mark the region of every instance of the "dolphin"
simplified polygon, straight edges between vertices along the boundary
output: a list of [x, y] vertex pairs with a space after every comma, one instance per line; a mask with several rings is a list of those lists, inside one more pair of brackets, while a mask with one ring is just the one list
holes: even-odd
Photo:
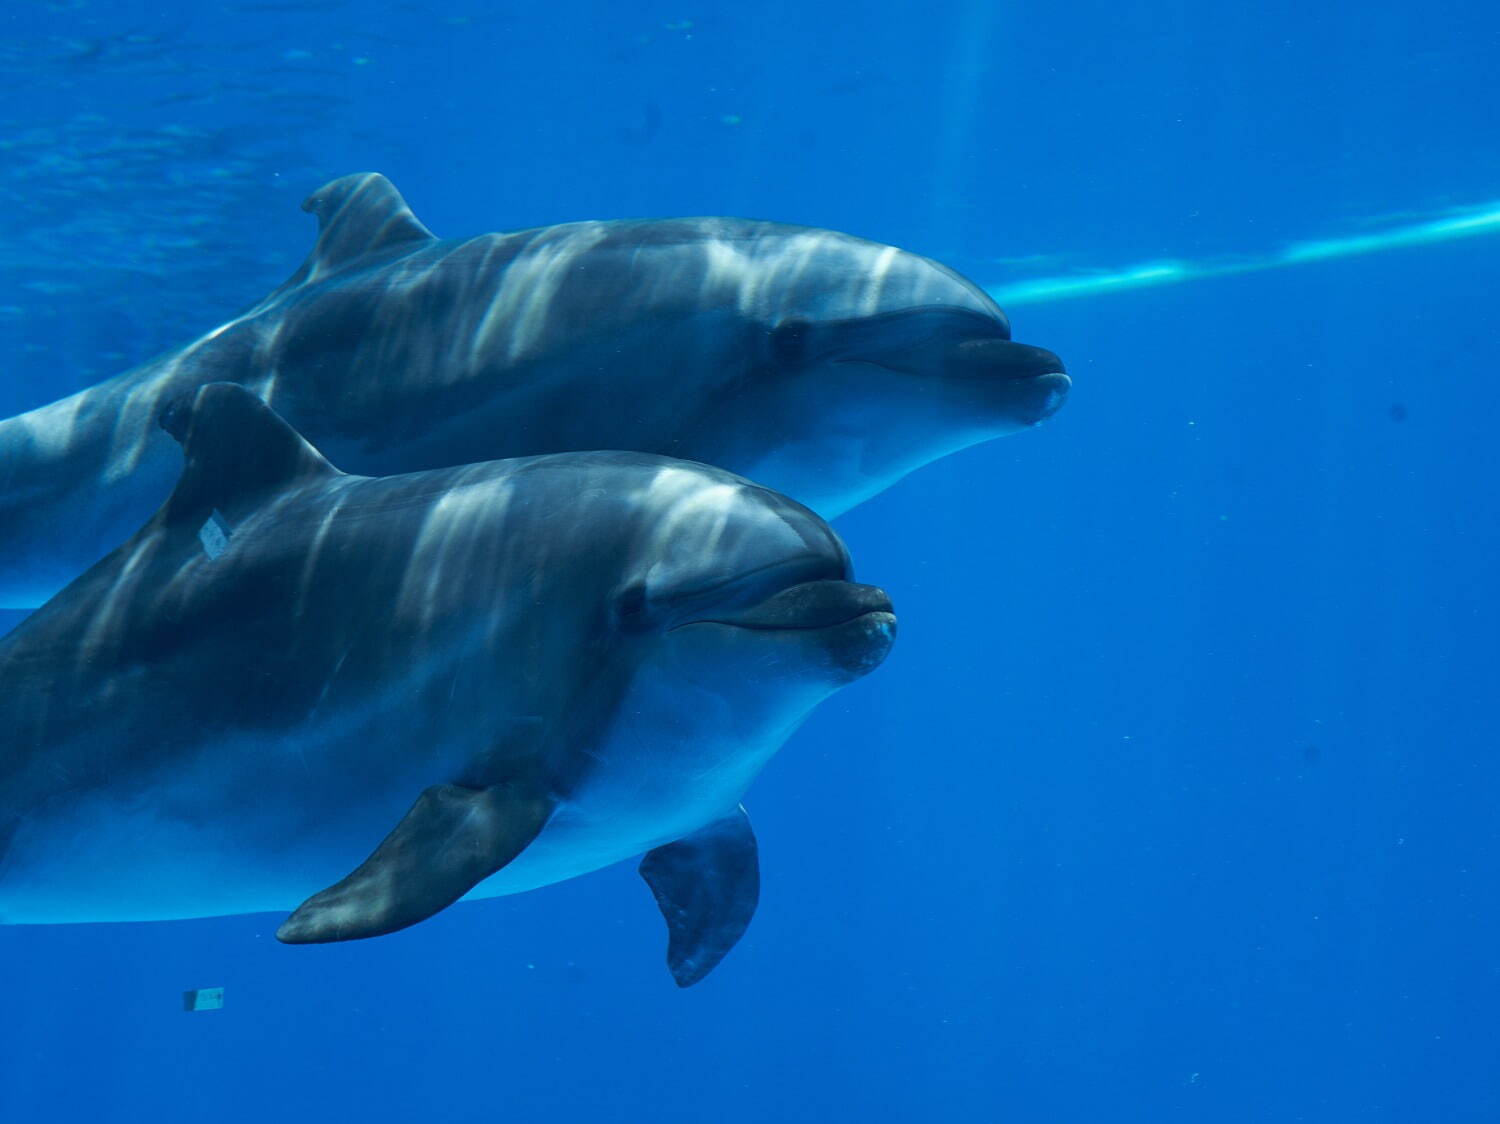
[[182, 443], [186, 465], [170, 498], [140, 531], [0, 640], [0, 922], [40, 923], [172, 919], [296, 908], [277, 935], [292, 944], [382, 935], [420, 921], [461, 898], [510, 894], [574, 877], [635, 855], [669, 925], [669, 967], [682, 987], [702, 979], [749, 924], [760, 886], [754, 836], [739, 801], [764, 764], [820, 700], [878, 666], [894, 641], [895, 617], [883, 591], [853, 582], [847, 549], [823, 520], [796, 502], [717, 468], [638, 453], [553, 454], [378, 478], [342, 474], [249, 390], [222, 382], [201, 387], [169, 406], [160, 424]]
[[726, 218], [582, 222], [455, 241], [434, 238], [384, 176], [362, 173], [335, 180], [305, 201], [321, 226], [314, 250], [288, 281], [258, 304], [187, 345], [94, 387], [0, 423], [0, 607], [33, 608], [136, 529], [169, 494], [181, 460], [153, 421], [172, 399], [211, 381], [238, 382], [269, 403], [310, 441], [351, 472], [390, 474], [545, 453], [610, 449], [639, 451], [714, 464], [783, 492], [831, 519], [919, 466], [960, 448], [1035, 425], [1060, 408], [1071, 384], [1057, 355], [1013, 341], [1005, 314], [981, 289], [936, 262], [884, 245], [825, 230]]

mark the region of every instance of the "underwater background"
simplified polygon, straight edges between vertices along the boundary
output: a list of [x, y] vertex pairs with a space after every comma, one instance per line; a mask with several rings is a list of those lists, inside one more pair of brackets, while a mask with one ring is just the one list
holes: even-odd
[[[943, 459], [837, 521], [864, 579], [889, 590], [902, 635], [886, 665], [818, 710], [750, 791], [765, 889], [745, 940], [703, 985], [679, 992], [664, 969], [662, 920], [630, 864], [524, 895], [466, 904], [382, 940], [304, 949], [277, 944], [272, 914], [164, 924], [0, 927], [0, 1120], [887, 1121], [1493, 1121], [1500, 1118], [1500, 823], [1494, 814], [1500, 369], [1500, 147], [1495, 144], [1500, 12], [1492, 3], [1106, 3], [1100, 2], [434, 3], [337, 0], [8, 0], [0, 25], [0, 416], [56, 399], [206, 331], [285, 280], [311, 245], [315, 225], [297, 204], [331, 177], [383, 171], [440, 237], [590, 218], [730, 214], [831, 227], [931, 255], [992, 289], [1023, 339], [1059, 351], [1075, 381], [1069, 406], [1043, 428]], [[223, 1011], [184, 1014], [183, 989], [225, 987]]]

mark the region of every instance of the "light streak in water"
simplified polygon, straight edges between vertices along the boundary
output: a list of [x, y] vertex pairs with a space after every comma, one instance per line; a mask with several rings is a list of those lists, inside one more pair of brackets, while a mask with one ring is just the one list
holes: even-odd
[[1153, 261], [1111, 272], [1080, 273], [1032, 279], [987, 287], [990, 294], [1005, 308], [1275, 269], [1320, 261], [1360, 256], [1385, 250], [1500, 234], [1500, 201], [1483, 206], [1365, 234], [1296, 242], [1269, 254], [1253, 257], [1202, 261], [1176, 260]]

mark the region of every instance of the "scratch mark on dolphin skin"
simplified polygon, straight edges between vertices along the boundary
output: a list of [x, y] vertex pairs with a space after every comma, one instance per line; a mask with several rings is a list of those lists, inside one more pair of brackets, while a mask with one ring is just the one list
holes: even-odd
[[1367, 255], [1389, 250], [1500, 234], [1500, 200], [1482, 205], [1405, 224], [1374, 233], [1295, 242], [1270, 253], [1227, 260], [1159, 260], [1111, 271], [1066, 274], [985, 287], [1001, 306], [1010, 307], [1101, 295], [1122, 291], [1259, 272], [1305, 264]]
[[[341, 653], [328, 675], [318, 696], [308, 714], [309, 718], [317, 714], [330, 691], [342, 668], [349, 657], [351, 649], [346, 647]], [[305, 755], [302, 759], [305, 767], [306, 763]]]

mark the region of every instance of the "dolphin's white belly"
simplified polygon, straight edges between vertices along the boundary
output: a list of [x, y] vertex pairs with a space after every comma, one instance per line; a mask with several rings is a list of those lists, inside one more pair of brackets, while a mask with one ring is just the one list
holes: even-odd
[[750, 679], [698, 682], [696, 671], [708, 662], [693, 639], [682, 639], [639, 666], [606, 736], [588, 751], [592, 761], [584, 782], [561, 804], [541, 834], [517, 858], [466, 896], [480, 898], [520, 892], [585, 874], [680, 839], [733, 812], [764, 765], [794, 731], [827, 687], [811, 687], [803, 696], [771, 696]]
[[291, 909], [305, 888], [323, 884], [316, 855], [244, 845], [241, 833], [208, 823], [188, 823], [152, 810], [98, 797], [80, 801], [65, 815], [22, 826], [0, 871], [0, 924], [38, 924], [170, 920]]
[[[294, 824], [320, 814], [322, 799], [250, 817], [204, 791], [200, 818], [183, 817], [178, 799], [151, 804], [99, 795], [71, 804], [65, 814], [35, 821], [17, 834], [0, 874], [0, 923], [23, 924], [177, 919], [270, 911], [287, 912], [359, 863], [397, 822], [419, 789], [380, 800], [380, 807], [325, 823], [314, 834], [277, 840], [276, 823]], [[737, 745], [699, 746], [733, 764], [696, 776], [689, 762], [645, 753], [604, 762], [593, 781], [560, 806], [539, 837], [502, 871], [474, 888], [468, 899], [517, 893], [572, 878], [638, 855], [690, 833], [733, 810], [759, 768], [753, 748]]]
[[[401, 821], [424, 788], [461, 775], [491, 747], [496, 724], [470, 721], [482, 700], [472, 705], [394, 714], [381, 707], [344, 715], [293, 737], [247, 737], [233, 743], [217, 738], [159, 777], [128, 777], [99, 792], [49, 801], [28, 815], [0, 863], [0, 923], [160, 920], [289, 910], [358, 866]], [[766, 664], [752, 661], [730, 676], [713, 659], [724, 633], [681, 631], [638, 664], [606, 727], [591, 744], [568, 747], [560, 770], [582, 778], [560, 801], [542, 832], [515, 859], [464, 896], [482, 898], [516, 893], [580, 876], [685, 837], [734, 811], [759, 772], [830, 686], [813, 682], [792, 691], [765, 691]]]
[[[164, 920], [288, 910], [356, 865], [380, 843], [433, 778], [453, 774], [457, 762], [474, 749], [451, 733], [440, 751], [415, 760], [409, 753], [419, 742], [411, 724], [368, 712], [357, 719], [329, 724], [296, 737], [248, 737], [216, 740], [160, 776], [133, 776], [124, 768], [114, 784], [49, 800], [25, 816], [0, 862], [0, 924]], [[385, 760], [387, 768], [356, 773], [360, 758]]]
[[759, 754], [756, 747], [738, 743], [697, 746], [703, 757], [719, 756], [721, 767], [700, 774], [692, 771], [691, 758], [665, 751], [653, 757], [644, 748], [640, 755], [605, 762], [588, 785], [560, 805], [540, 835], [511, 863], [471, 891], [467, 898], [484, 898], [521, 892], [572, 878], [640, 855], [656, 847], [681, 838], [726, 815], [737, 806], [764, 759], [779, 741]]
[[[55, 804], [55, 814], [33, 817], [17, 834], [0, 868], [0, 923], [22, 924], [180, 919], [257, 912], [286, 912], [360, 863], [402, 817], [433, 775], [432, 762], [359, 791], [357, 802], [335, 754], [311, 739], [291, 748], [284, 742], [223, 746], [196, 769], [128, 795], [106, 792]], [[747, 723], [731, 700], [683, 689], [671, 673], [646, 669], [638, 676], [611, 729], [591, 752], [587, 778], [558, 808], [542, 832], [514, 861], [466, 895], [470, 900], [521, 892], [599, 870], [685, 836], [733, 811], [758, 772], [797, 723]], [[263, 792], [247, 806], [232, 762], [272, 754], [285, 758], [287, 778], [276, 798]], [[397, 754], [410, 746], [410, 732], [397, 732], [386, 745], [372, 744], [368, 728], [354, 735], [366, 752]], [[471, 747], [452, 746], [442, 754], [448, 775]]]

